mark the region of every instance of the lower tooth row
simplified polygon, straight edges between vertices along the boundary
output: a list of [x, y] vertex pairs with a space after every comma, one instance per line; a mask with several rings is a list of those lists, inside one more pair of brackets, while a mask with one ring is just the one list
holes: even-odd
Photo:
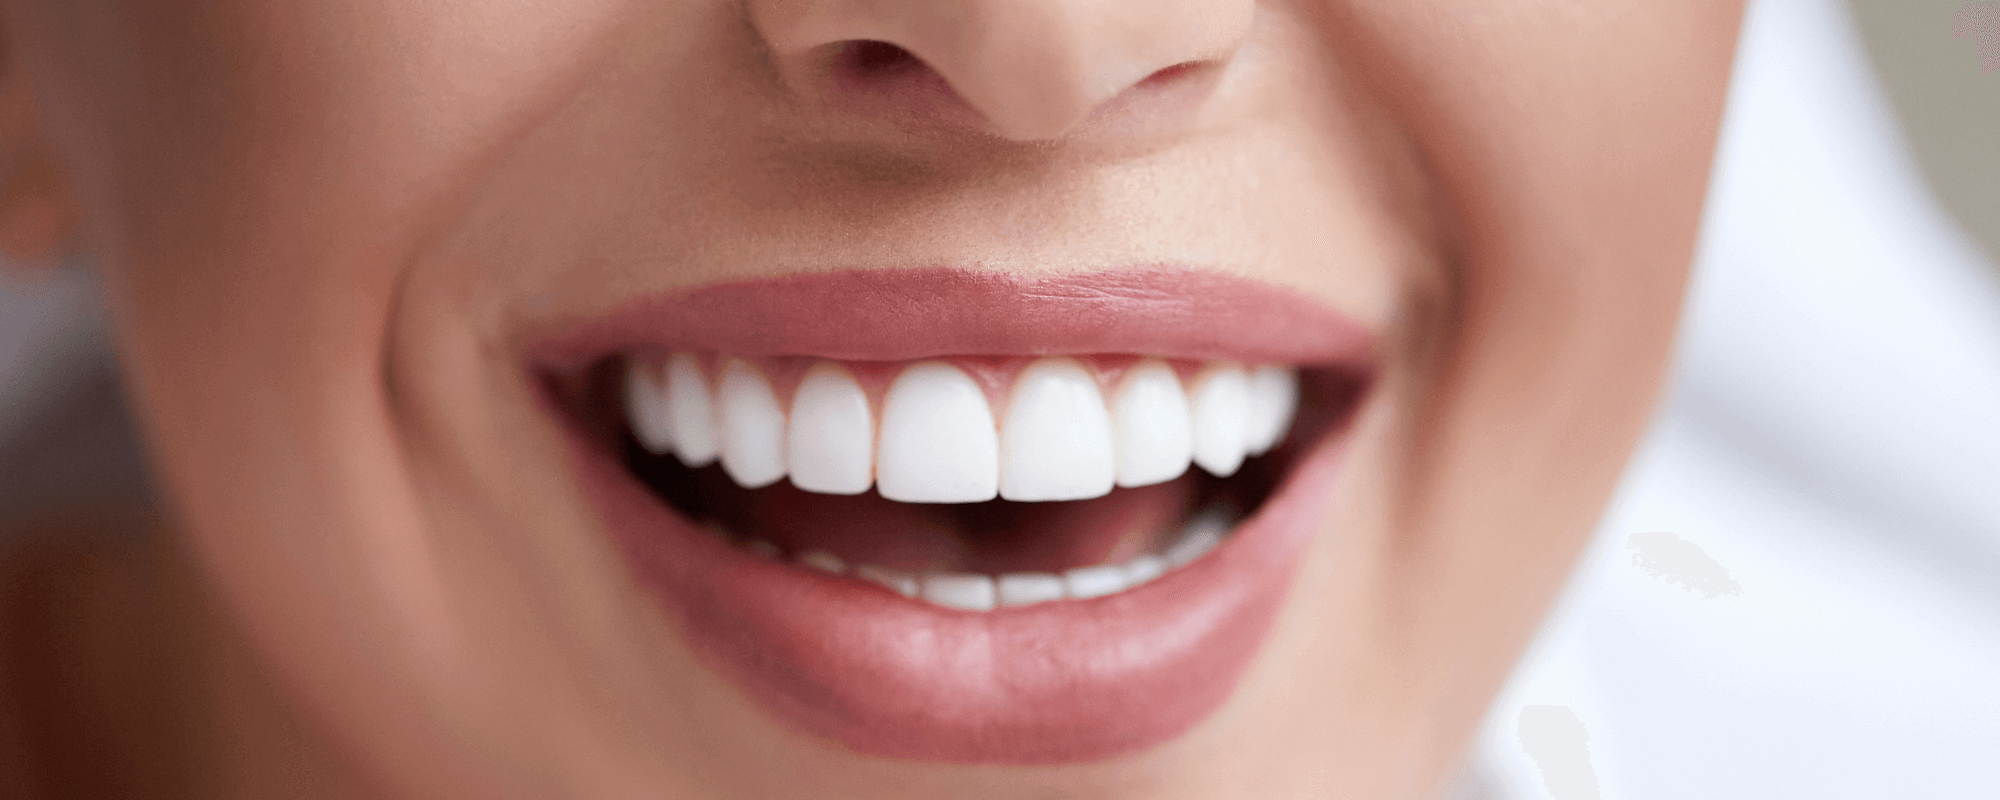
[[[1143, 554], [1121, 564], [1076, 568], [1060, 573], [1008, 573], [997, 576], [972, 573], [918, 573], [861, 563], [851, 569], [843, 558], [819, 549], [805, 552], [795, 558], [800, 565], [835, 575], [847, 575], [878, 584], [907, 597], [962, 610], [989, 611], [997, 607], [1017, 607], [1059, 600], [1101, 597], [1136, 587], [1207, 555], [1224, 540], [1232, 523], [1228, 513], [1213, 509], [1191, 519], [1173, 545], [1160, 555]], [[764, 558], [775, 559], [781, 554], [775, 544], [757, 538], [744, 546]], [[727, 531], [716, 531], [728, 539]]]
[[983, 391], [965, 372], [945, 362], [921, 362], [908, 367], [890, 384], [877, 412], [855, 379], [835, 362], [818, 363], [800, 380], [787, 413], [763, 373], [743, 360], [728, 360], [713, 391], [697, 359], [678, 353], [662, 365], [633, 362], [626, 379], [626, 407], [634, 437], [653, 453], [673, 452], [684, 464], [699, 468], [720, 459], [725, 472], [744, 488], [758, 488], [788, 477], [801, 490], [833, 494], [859, 494], [873, 487], [886, 498], [906, 502], [1056, 501], [1099, 497], [1115, 486], [1141, 486], [1175, 479], [1192, 464], [1220, 477], [1233, 474], [1246, 456], [1262, 454], [1284, 437], [1299, 401], [1296, 374], [1290, 367], [1267, 365], [1248, 370], [1231, 363], [1207, 364], [1186, 390], [1171, 366], [1149, 358], [1129, 369], [1107, 405], [1095, 377], [1073, 358], [1044, 358], [1031, 363], [1018, 376], [998, 424]]
[[[850, 569], [843, 559], [824, 551], [807, 551], [795, 559], [803, 566], [837, 575], [849, 575], [881, 585], [900, 594], [950, 608], [986, 612], [998, 607], [1017, 607], [1059, 600], [1101, 597], [1134, 588], [1205, 555], [1222, 542], [1225, 527], [1218, 525], [1210, 527], [1191, 526], [1189, 532], [1164, 555], [1141, 555], [1121, 564], [1075, 568], [1062, 573], [1010, 573], [994, 576], [972, 573], [916, 573], [864, 563]], [[764, 557], [777, 558], [777, 547], [758, 539], [747, 546]]]

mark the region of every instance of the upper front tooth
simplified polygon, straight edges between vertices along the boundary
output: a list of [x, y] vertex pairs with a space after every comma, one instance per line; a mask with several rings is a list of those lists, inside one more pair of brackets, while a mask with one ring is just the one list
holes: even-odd
[[867, 491], [873, 481], [874, 430], [866, 395], [847, 371], [829, 362], [814, 367], [799, 384], [791, 410], [787, 442], [788, 465], [791, 482], [801, 490], [831, 494], [859, 494]]
[[1264, 365], [1255, 369], [1248, 378], [1248, 428], [1246, 434], [1246, 444], [1249, 455], [1262, 455], [1283, 439], [1295, 413], [1298, 400], [1297, 372], [1288, 366]]
[[1172, 368], [1158, 360], [1146, 360], [1129, 369], [1116, 400], [1117, 485], [1128, 487], [1144, 486], [1178, 478], [1186, 471], [1192, 456], [1192, 421], [1186, 396]]
[[705, 466], [716, 459], [719, 451], [712, 400], [706, 379], [699, 364], [691, 354], [675, 354], [669, 361], [666, 370], [666, 394], [671, 437], [676, 454], [683, 463], [691, 467]]
[[1110, 419], [1094, 377], [1073, 359], [1059, 358], [1034, 361], [1016, 379], [1006, 420], [1001, 430], [1000, 497], [1015, 501], [1060, 501], [1102, 496], [1112, 489], [1114, 474], [1114, 452]]
[[784, 441], [785, 418], [768, 382], [759, 371], [740, 360], [731, 360], [724, 370], [719, 392], [719, 407], [722, 431], [721, 458], [724, 471], [743, 488], [758, 488], [775, 482], [785, 476]]
[[1246, 436], [1249, 407], [1247, 380], [1241, 367], [1233, 364], [1224, 364], [1209, 368], [1197, 380], [1192, 401], [1193, 427], [1193, 461], [1212, 474], [1222, 478], [1232, 475], [1240, 466], [1246, 454]]
[[669, 425], [664, 379], [659, 365], [643, 363], [634, 358], [627, 364], [626, 389], [626, 408], [629, 424], [637, 441], [649, 452], [663, 455], [672, 448], [671, 429]]
[[993, 499], [998, 493], [998, 437], [984, 392], [960, 369], [940, 362], [925, 362], [908, 367], [891, 385], [884, 400], [877, 454], [877, 489], [884, 498], [905, 502], [950, 503], [979, 502]]

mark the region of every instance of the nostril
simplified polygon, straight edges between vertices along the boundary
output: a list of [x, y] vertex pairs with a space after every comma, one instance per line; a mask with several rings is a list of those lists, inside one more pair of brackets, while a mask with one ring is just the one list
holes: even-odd
[[882, 40], [851, 39], [825, 45], [818, 53], [820, 97], [835, 107], [859, 116], [886, 119], [913, 125], [943, 124], [952, 127], [975, 129], [985, 126], [982, 114], [968, 103], [934, 67], [910, 49]]
[[927, 68], [917, 56], [904, 48], [888, 42], [873, 40], [852, 40], [840, 43], [834, 62], [835, 69], [850, 78], [864, 80], [877, 79], [899, 75]]

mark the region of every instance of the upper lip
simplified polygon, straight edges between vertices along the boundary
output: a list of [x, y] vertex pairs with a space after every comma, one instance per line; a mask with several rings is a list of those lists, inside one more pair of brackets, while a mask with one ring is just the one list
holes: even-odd
[[693, 350], [750, 356], [791, 355], [862, 361], [892, 361], [944, 356], [1128, 353], [1188, 359], [1366, 367], [1374, 357], [1375, 332], [1299, 293], [1266, 283], [1189, 268], [1152, 267], [1028, 277], [1013, 274], [951, 268], [831, 272], [731, 282], [635, 299], [531, 346], [531, 360], [555, 369], [577, 368], [615, 352]]
[[[927, 606], [857, 583], [758, 560], [702, 531], [642, 486], [582, 420], [563, 414], [581, 481], [639, 581], [666, 607], [696, 652], [779, 718], [874, 755], [959, 762], [1046, 763], [1092, 760], [1169, 741], [1210, 715], [1228, 697], [1280, 608], [1298, 554], [1311, 538], [1342, 450], [1338, 435], [1308, 443], [1280, 487], [1229, 543], [1201, 561], [1123, 594], [980, 614]], [[1140, 269], [1031, 278], [950, 268], [808, 274], [721, 284], [639, 299], [529, 346], [531, 362], [545, 375], [572, 373], [617, 354], [679, 350], [883, 361], [941, 356], [1119, 353], [1328, 366], [1366, 376], [1374, 354], [1374, 332], [1295, 292], [1259, 282], [1187, 269]]]

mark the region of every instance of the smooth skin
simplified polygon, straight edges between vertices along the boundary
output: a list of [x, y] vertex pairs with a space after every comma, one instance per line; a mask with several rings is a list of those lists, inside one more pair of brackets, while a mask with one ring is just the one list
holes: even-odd
[[[169, 511], [149, 542], [14, 562], [3, 728], [22, 754], [0, 764], [7, 796], [467, 797], [1429, 797], [1450, 785], [1477, 721], [1571, 569], [1646, 418], [1661, 379], [1689, 261], [1741, 8], [1730, 0], [1279, 0], [580, 0], [555, 4], [484, 0], [0, 0], [0, 240], [15, 257], [87, 252], [105, 283], [130, 392]], [[1289, 285], [1384, 333], [1380, 383], [1361, 414], [1335, 501], [1267, 646], [1221, 712], [1169, 745], [1100, 763], [1044, 767], [952, 766], [866, 758], [783, 727], [699, 664], [605, 538], [521, 372], [526, 342], [641, 293], [813, 270], [941, 265], [1030, 273], [1114, 268], [1177, 263]], [[851, 40], [889, 41], [918, 60], [843, 58]]]

